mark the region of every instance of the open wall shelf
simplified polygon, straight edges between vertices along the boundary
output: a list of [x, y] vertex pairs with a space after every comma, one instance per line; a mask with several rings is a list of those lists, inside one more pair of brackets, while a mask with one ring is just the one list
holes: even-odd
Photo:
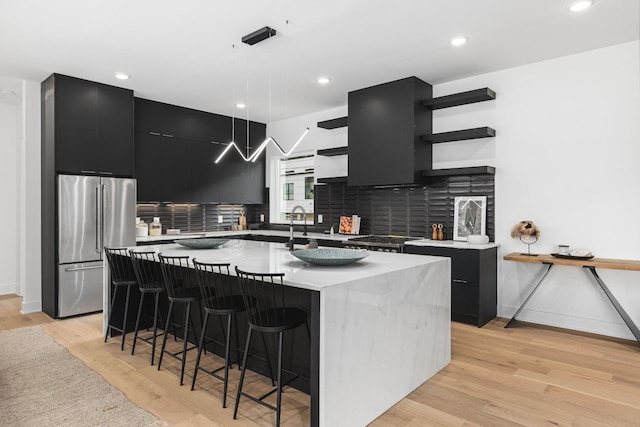
[[339, 118], [318, 122], [317, 123], [317, 127], [325, 129], [334, 129], [348, 126], [348, 117], [346, 116], [344, 117]]
[[318, 178], [316, 183], [321, 184], [326, 184], [343, 183], [347, 183], [347, 178], [346, 176], [344, 177], [338, 177]]
[[421, 105], [432, 110], [433, 110], [451, 107], [486, 101], [495, 99], [496, 95], [494, 91], [489, 88], [483, 88], [474, 90], [430, 99], [422, 101]]
[[435, 177], [449, 176], [468, 175], [479, 175], [486, 174], [495, 175], [495, 167], [489, 166], [478, 166], [476, 167], [455, 168], [441, 169], [435, 169], [422, 171], [422, 177], [426, 178]]
[[438, 133], [430, 135], [424, 135], [421, 137], [424, 142], [435, 143], [441, 143], [455, 141], [494, 137], [496, 132], [493, 128], [487, 127], [480, 127], [478, 128], [467, 129], [448, 132]]
[[320, 156], [324, 156], [328, 157], [335, 156], [344, 155], [348, 154], [348, 149], [347, 145], [342, 147], [338, 147], [326, 149], [317, 150], [317, 155]]

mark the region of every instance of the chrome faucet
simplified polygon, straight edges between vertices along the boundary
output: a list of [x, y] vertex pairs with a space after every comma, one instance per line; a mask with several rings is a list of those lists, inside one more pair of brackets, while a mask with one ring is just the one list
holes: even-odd
[[301, 210], [303, 214], [304, 223], [303, 227], [303, 236], [306, 236], [307, 234], [306, 216], [306, 212], [304, 208], [299, 205], [295, 205], [297, 206], [294, 206], [291, 212], [290, 229], [290, 237], [288, 246], [290, 251], [293, 251], [294, 247], [293, 228], [293, 222], [294, 214], [297, 209]]

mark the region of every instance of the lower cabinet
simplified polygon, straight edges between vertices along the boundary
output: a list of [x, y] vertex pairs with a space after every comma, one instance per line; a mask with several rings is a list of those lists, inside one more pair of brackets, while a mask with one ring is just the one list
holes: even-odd
[[407, 245], [404, 253], [451, 257], [451, 316], [452, 320], [475, 325], [481, 327], [496, 316], [497, 310], [497, 247], [486, 249], [460, 249], [436, 247], [415, 246]]

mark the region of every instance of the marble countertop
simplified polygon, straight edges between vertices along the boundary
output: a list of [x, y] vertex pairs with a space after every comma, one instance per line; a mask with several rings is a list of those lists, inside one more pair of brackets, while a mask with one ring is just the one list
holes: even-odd
[[[136, 242], [141, 243], [169, 241], [173, 241], [179, 239], [187, 239], [207, 237], [216, 238], [227, 236], [243, 236], [247, 235], [274, 236], [289, 237], [289, 230], [253, 230], [233, 231], [227, 230], [225, 231], [213, 231], [207, 232], [185, 233], [174, 235], [168, 235], [136, 237]], [[332, 235], [323, 233], [311, 232], [304, 236], [302, 232], [297, 230], [301, 227], [297, 226], [294, 232], [294, 238], [320, 239], [324, 240], [343, 241], [353, 237], [361, 237], [354, 235], [346, 235], [336, 233]]]
[[[294, 257], [282, 243], [265, 242], [236, 239], [232, 239], [216, 249], [189, 249], [174, 243], [170, 243], [131, 247], [135, 251], [154, 251], [169, 256], [182, 256], [187, 255], [202, 262], [222, 262], [231, 264], [231, 271], [237, 266], [244, 271], [259, 272], [285, 273], [285, 285], [311, 290], [318, 291], [352, 281], [365, 279], [439, 262], [446, 258], [431, 256], [387, 253], [372, 251], [368, 252], [369, 256], [355, 263], [342, 266], [321, 266], [309, 264]], [[295, 249], [303, 249], [303, 245], [296, 245]]]
[[[167, 235], [140, 237], [135, 238], [137, 243], [169, 242], [179, 239], [202, 238], [202, 237], [219, 238], [227, 236], [243, 236], [248, 235], [289, 237], [289, 231], [285, 230], [255, 230], [233, 231], [218, 231], [191, 233], [187, 233], [175, 235]], [[499, 247], [500, 243], [491, 242], [484, 244], [473, 244], [462, 241], [444, 240], [442, 241], [427, 239], [405, 241], [405, 245], [439, 247], [459, 249], [470, 249], [481, 250]], [[294, 238], [304, 239], [331, 240], [331, 241], [344, 242], [352, 238], [366, 236], [364, 235], [348, 235], [336, 233], [332, 235], [323, 233], [309, 232], [305, 237], [301, 231], [294, 230]], [[296, 226], [297, 230], [300, 227]]]
[[405, 245], [409, 246], [421, 246], [438, 247], [458, 249], [468, 249], [481, 250], [499, 247], [500, 245], [499, 243], [491, 242], [484, 244], [474, 244], [463, 241], [443, 240], [439, 240], [423, 239], [421, 240], [413, 240], [405, 242]]

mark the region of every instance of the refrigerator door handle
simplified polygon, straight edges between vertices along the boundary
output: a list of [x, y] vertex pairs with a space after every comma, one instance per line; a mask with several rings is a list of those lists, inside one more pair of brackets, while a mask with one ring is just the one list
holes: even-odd
[[95, 242], [95, 253], [101, 253], [101, 236], [102, 232], [101, 231], [102, 227], [101, 220], [101, 190], [100, 185], [95, 187], [95, 195], [96, 215], [95, 219], [96, 225], [95, 231], [96, 235]]
[[99, 239], [98, 252], [101, 253], [104, 244], [103, 240], [104, 236], [104, 219], [105, 197], [105, 187], [104, 183], [100, 183], [100, 209], [98, 212], [99, 220], [100, 224], [98, 232], [99, 234]]
[[101, 265], [95, 265], [97, 266], [81, 267], [77, 267], [65, 268], [66, 273], [67, 272], [71, 272], [88, 270], [99, 269], [103, 268], [103, 266]]

